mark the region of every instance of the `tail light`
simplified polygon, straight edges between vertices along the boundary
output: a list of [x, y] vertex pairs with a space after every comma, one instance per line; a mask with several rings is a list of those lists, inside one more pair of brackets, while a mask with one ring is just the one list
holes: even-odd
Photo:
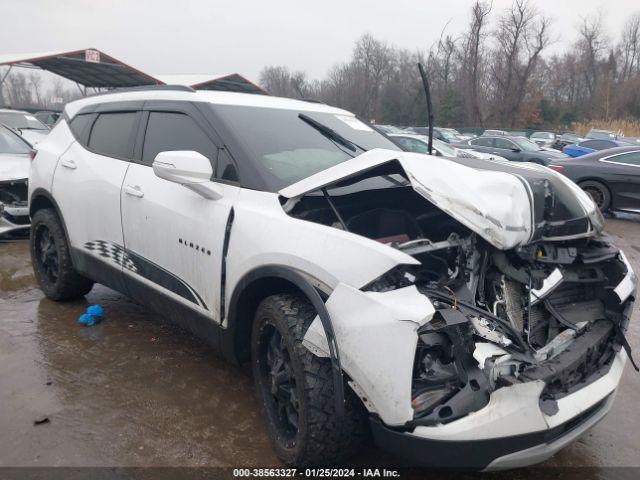
[[553, 170], [558, 172], [562, 172], [564, 169], [564, 167], [559, 165], [548, 165], [548, 169], [549, 168]]

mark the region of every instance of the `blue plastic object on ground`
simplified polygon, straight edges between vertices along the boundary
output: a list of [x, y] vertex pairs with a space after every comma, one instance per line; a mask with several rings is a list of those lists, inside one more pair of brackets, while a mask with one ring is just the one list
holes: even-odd
[[104, 312], [101, 306], [97, 305], [93, 305], [88, 307], [86, 312], [80, 316], [78, 320], [79, 324], [88, 326], [92, 326], [96, 324], [101, 322], [104, 318]]

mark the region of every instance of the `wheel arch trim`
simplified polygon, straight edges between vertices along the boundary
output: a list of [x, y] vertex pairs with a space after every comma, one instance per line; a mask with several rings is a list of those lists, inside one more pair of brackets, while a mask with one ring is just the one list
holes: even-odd
[[313, 305], [318, 315], [326, 335], [329, 347], [335, 396], [335, 411], [339, 418], [344, 418], [345, 413], [344, 400], [345, 396], [342, 370], [338, 348], [330, 315], [320, 294], [310, 281], [301, 273], [290, 267], [281, 265], [265, 265], [252, 270], [244, 275], [235, 286], [229, 303], [228, 318], [228, 327], [220, 348], [225, 355], [237, 361], [236, 334], [239, 321], [238, 316], [239, 300], [249, 287], [257, 281], [271, 278], [286, 281], [301, 291]]

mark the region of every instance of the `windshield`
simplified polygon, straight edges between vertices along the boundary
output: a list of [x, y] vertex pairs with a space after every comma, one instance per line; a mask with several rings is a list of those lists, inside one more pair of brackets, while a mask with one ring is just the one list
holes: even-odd
[[526, 151], [540, 151], [541, 149], [537, 144], [525, 138], [521, 137], [515, 137], [511, 140], [516, 143], [521, 150]]
[[544, 132], [538, 132], [532, 134], [531, 138], [551, 139], [553, 139], [553, 135], [552, 133]]
[[610, 132], [604, 131], [591, 130], [587, 135], [587, 138], [596, 139], [606, 140], [610, 140], [615, 138], [614, 134]]
[[333, 113], [231, 105], [212, 105], [214, 112], [219, 116], [228, 132], [238, 146], [251, 161], [256, 163], [260, 171], [264, 173], [270, 190], [276, 191], [314, 174], [350, 159], [362, 153], [360, 150], [351, 150], [299, 117], [300, 113], [336, 133], [341, 137], [367, 150], [379, 148], [400, 150], [393, 142], [353, 116]]
[[4, 128], [0, 127], [0, 154], [28, 154], [31, 150], [29, 145], [24, 141], [16, 134]]
[[0, 112], [0, 124], [4, 124], [15, 129], [44, 130], [48, 130], [48, 127], [31, 115], [20, 112], [8, 112]]
[[440, 130], [440, 132], [444, 138], [450, 141], [457, 142], [461, 141], [457, 135], [450, 131], [446, 130]]

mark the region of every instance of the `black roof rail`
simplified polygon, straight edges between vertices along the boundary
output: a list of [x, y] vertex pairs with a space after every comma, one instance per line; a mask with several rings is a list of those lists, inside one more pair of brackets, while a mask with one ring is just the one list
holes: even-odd
[[131, 92], [146, 91], [177, 91], [196, 92], [196, 90], [191, 87], [184, 85], [145, 85], [143, 86], [117, 88], [110, 90], [102, 92], [97, 92], [93, 94], [87, 96], [84, 98], [102, 95]]

